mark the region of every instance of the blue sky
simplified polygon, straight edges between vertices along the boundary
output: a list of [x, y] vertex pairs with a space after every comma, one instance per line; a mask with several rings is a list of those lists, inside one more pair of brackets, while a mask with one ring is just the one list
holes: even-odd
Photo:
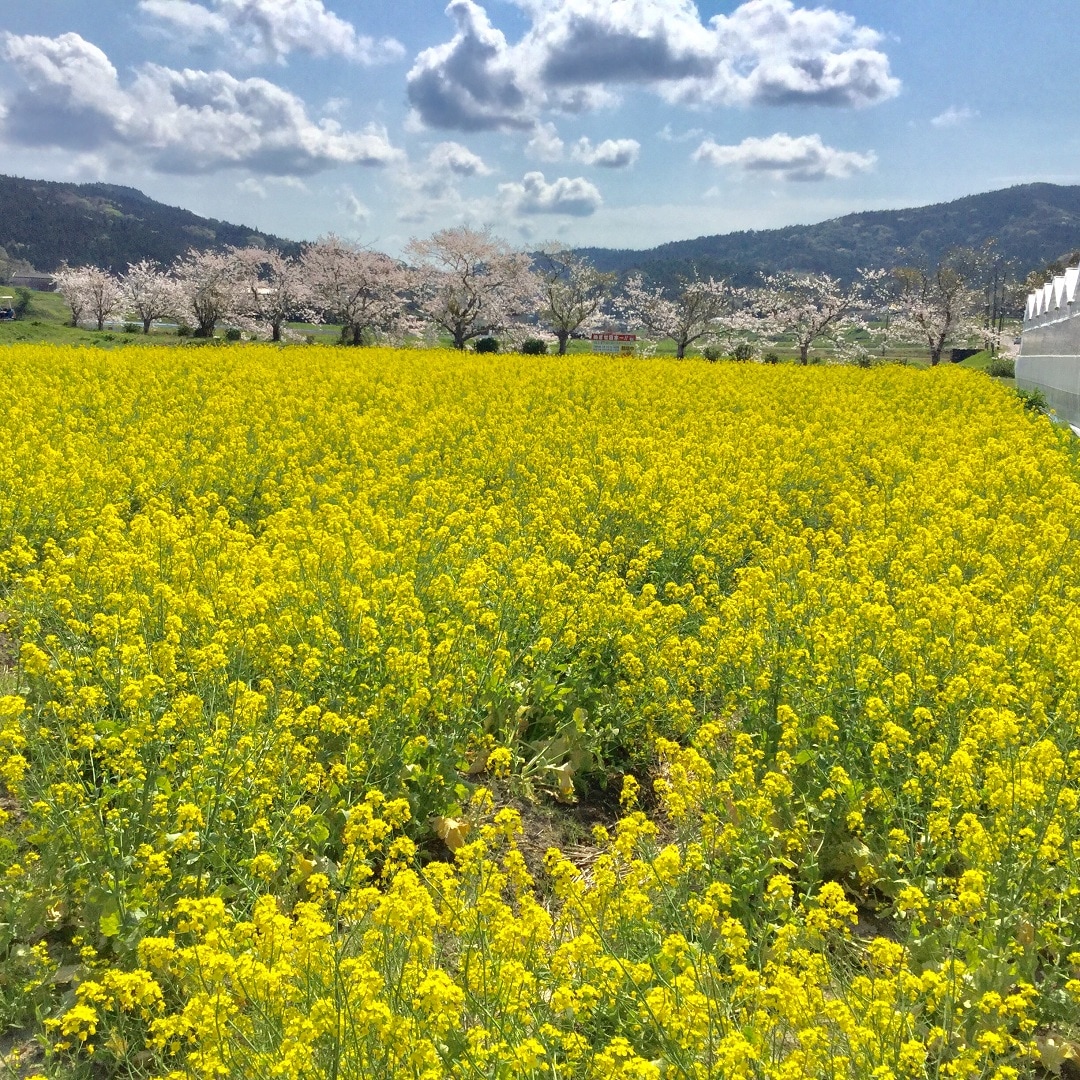
[[848, 0], [820, 6], [789, 0], [693, 3], [683, 0], [350, 0], [38, 0], [8, 7], [0, 37], [0, 172], [56, 180], [102, 180], [136, 186], [155, 199], [300, 240], [331, 232], [396, 253], [412, 237], [454, 224], [489, 225], [515, 244], [545, 241], [636, 248], [706, 234], [818, 221], [856, 210], [920, 205], [1030, 181], [1080, 183], [1080, 135], [1069, 87], [1076, 45], [1066, 17], [1028, 0]]

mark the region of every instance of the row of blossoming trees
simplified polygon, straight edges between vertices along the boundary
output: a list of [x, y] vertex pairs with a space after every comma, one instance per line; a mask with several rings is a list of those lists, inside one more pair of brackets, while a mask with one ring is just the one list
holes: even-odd
[[601, 272], [573, 252], [555, 248], [532, 254], [515, 250], [488, 232], [458, 227], [410, 242], [407, 262], [331, 236], [305, 246], [297, 258], [263, 248], [191, 251], [167, 270], [144, 259], [118, 277], [96, 267], [62, 268], [55, 276], [58, 290], [71, 307], [73, 324], [90, 320], [100, 329], [117, 315], [140, 321], [146, 334], [155, 320], [172, 318], [190, 326], [196, 336], [211, 337], [221, 323], [279, 342], [288, 334], [287, 323], [326, 321], [341, 325], [343, 340], [356, 345], [377, 341], [418, 342], [449, 338], [458, 350], [490, 335], [513, 347], [530, 338], [548, 341], [562, 354], [573, 336], [615, 327], [637, 330], [647, 341], [672, 340], [679, 358], [695, 347], [710, 355], [750, 356], [755, 341], [785, 338], [806, 364], [812, 347], [829, 347], [839, 359], [858, 360], [889, 339], [924, 344], [936, 365], [947, 343], [976, 339], [986, 345], [991, 335], [979, 317], [981, 300], [972, 271], [956, 257], [931, 270], [863, 271], [849, 286], [826, 274], [784, 273], [766, 277], [759, 289], [738, 288], [722, 279], [691, 277], [672, 290], [650, 285], [637, 273], [619, 285], [616, 275]]

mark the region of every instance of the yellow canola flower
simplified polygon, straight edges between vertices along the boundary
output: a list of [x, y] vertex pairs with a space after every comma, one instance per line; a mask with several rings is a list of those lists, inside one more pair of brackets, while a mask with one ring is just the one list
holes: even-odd
[[[0, 698], [0, 901], [17, 930], [0, 977], [25, 1024], [55, 1011], [48, 1032], [60, 1054], [94, 1053], [102, 1070], [149, 1076], [626, 1077], [829, 1078], [1026, 1075], [1035, 1030], [1055, 1030], [1062, 1002], [1077, 996], [1080, 728], [1080, 482], [1070, 434], [1026, 413], [1007, 391], [974, 372], [467, 356], [430, 351], [244, 348], [97, 351], [33, 346], [6, 349], [0, 457], [0, 566], [9, 693]], [[33, 954], [43, 919], [50, 950]]]

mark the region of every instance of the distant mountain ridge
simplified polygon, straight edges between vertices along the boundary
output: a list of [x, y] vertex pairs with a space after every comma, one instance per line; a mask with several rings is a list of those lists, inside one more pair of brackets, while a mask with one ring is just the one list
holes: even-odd
[[300, 245], [252, 228], [201, 217], [187, 210], [159, 203], [134, 188], [101, 183], [74, 184], [0, 176], [0, 245], [12, 259], [25, 260], [41, 271], [54, 272], [63, 261], [71, 265], [93, 264], [121, 273], [129, 263], [148, 257], [167, 265], [191, 248], [201, 249], [254, 243], [295, 253]]
[[[887, 267], [919, 261], [933, 262], [952, 246], [975, 246], [996, 237], [1000, 254], [1014, 262], [1020, 275], [1080, 248], [1080, 187], [1038, 183], [1022, 185], [923, 207], [853, 213], [816, 224], [706, 236], [667, 243], [645, 251], [593, 247], [577, 249], [600, 268], [624, 274], [639, 270], [661, 285], [695, 273], [728, 277], [741, 284], [755, 284], [762, 273], [780, 270], [823, 271], [848, 281], [860, 267]], [[188, 250], [257, 244], [296, 254], [300, 244], [245, 226], [202, 217], [181, 208], [167, 206], [130, 187], [100, 183], [75, 184], [0, 176], [0, 245], [11, 259], [25, 260], [40, 271], [53, 272], [63, 261], [73, 265], [95, 264], [121, 273], [129, 263], [150, 257], [166, 265]]]
[[639, 270], [658, 283], [667, 284], [680, 275], [724, 276], [742, 284], [753, 284], [762, 273], [782, 270], [827, 272], [847, 281], [862, 267], [889, 267], [923, 261], [932, 263], [953, 246], [980, 246], [984, 241], [996, 237], [998, 253], [1014, 262], [1022, 275], [1080, 247], [1080, 187], [1035, 183], [969, 196], [954, 201], [910, 209], [858, 212], [819, 223], [768, 230], [736, 232], [668, 243], [642, 251], [591, 247], [577, 249], [600, 269], [624, 274]]

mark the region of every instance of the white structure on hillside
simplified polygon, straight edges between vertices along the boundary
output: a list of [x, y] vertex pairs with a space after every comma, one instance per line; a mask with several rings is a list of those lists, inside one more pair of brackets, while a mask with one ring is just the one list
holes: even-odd
[[1026, 306], [1019, 354], [1016, 361], [1016, 381], [1019, 386], [1043, 391], [1050, 406], [1055, 409], [1059, 418], [1080, 430], [1080, 266], [1072, 267], [1029, 295]]

